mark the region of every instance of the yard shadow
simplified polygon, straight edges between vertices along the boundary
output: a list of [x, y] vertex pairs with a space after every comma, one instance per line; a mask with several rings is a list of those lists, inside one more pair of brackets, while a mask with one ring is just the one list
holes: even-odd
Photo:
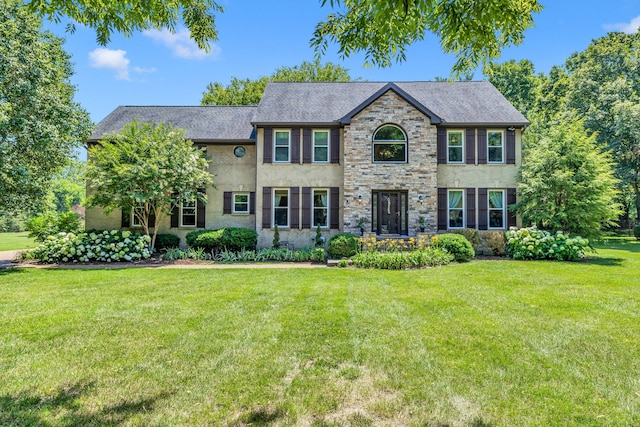
[[6, 266], [1, 266], [0, 269], [0, 277], [3, 276], [7, 276], [11, 274], [15, 274], [24, 273], [24, 269], [22, 268], [18, 268], [18, 266], [14, 265], [10, 265]]
[[123, 424], [130, 418], [139, 413], [152, 411], [159, 400], [165, 399], [170, 396], [165, 393], [156, 396], [123, 401], [95, 410], [89, 410], [80, 403], [82, 397], [95, 387], [93, 383], [80, 383], [69, 386], [61, 387], [52, 395], [44, 397], [37, 394], [21, 393], [17, 395], [0, 395], [0, 426], [30, 426], [47, 427], [56, 425], [90, 426], [114, 426]]
[[249, 425], [256, 426], [266, 426], [271, 425], [286, 417], [287, 414], [285, 409], [278, 407], [269, 406], [265, 407], [261, 406], [242, 413], [239, 417], [231, 426], [236, 427]]
[[621, 266], [624, 261], [624, 258], [610, 257], [587, 257], [583, 262], [587, 264], [595, 265], [608, 266]]

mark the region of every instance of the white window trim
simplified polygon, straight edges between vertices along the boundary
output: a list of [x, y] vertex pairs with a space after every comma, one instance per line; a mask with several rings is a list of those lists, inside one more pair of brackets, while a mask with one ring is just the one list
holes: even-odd
[[[487, 159], [487, 163], [492, 164], [505, 164], [505, 138], [506, 136], [504, 130], [496, 129], [488, 129], [486, 135]], [[501, 161], [490, 161], [490, 154], [489, 137], [490, 133], [501, 133]]]
[[[446, 155], [448, 164], [465, 164], [465, 132], [462, 130], [455, 130], [447, 130], [446, 139]], [[449, 137], [450, 133], [460, 133], [461, 143], [460, 147], [461, 151], [461, 161], [451, 161], [449, 158], [449, 151], [450, 147], [449, 142]]]
[[142, 224], [139, 221], [138, 217], [135, 216], [135, 209], [133, 209], [130, 213], [130, 227], [133, 228], [142, 228]]
[[[278, 225], [279, 228], [290, 228], [291, 211], [290, 213], [291, 209], [290, 188], [274, 188], [272, 191], [272, 227], [275, 227], [276, 223], [276, 208], [275, 204], [276, 200], [276, 191], [287, 191], [287, 208], [286, 206], [287, 214], [287, 225]], [[282, 207], [277, 209], [283, 209]]]
[[197, 214], [197, 200], [194, 200], [194, 207], [193, 205], [194, 213], [194, 223], [192, 226], [191, 224], [185, 225], [183, 220], [184, 216], [184, 202], [180, 202], [179, 221], [179, 227], [184, 228], [196, 228], [197, 226], [198, 221]]
[[[400, 126], [390, 123], [385, 123], [377, 128], [373, 134], [372, 139], [372, 151], [371, 153], [372, 163], [377, 164], [404, 164], [408, 163], [408, 137], [406, 132]], [[400, 161], [393, 161], [375, 160], [375, 146], [379, 144], [386, 144], [384, 145], [396, 144], [400, 145], [403, 144], [405, 148], [404, 160]], [[404, 137], [404, 141], [390, 140], [375, 140], [375, 136], [378, 131], [382, 128], [388, 126], [392, 126], [397, 128], [403, 133]]]
[[[330, 159], [331, 132], [327, 129], [312, 129], [312, 163], [329, 163]], [[327, 146], [326, 144], [327, 152], [327, 156], [326, 160], [316, 160], [315, 155], [316, 142], [315, 135], [320, 132], [324, 132], [327, 133]]]
[[[487, 192], [487, 226], [489, 230], [505, 230], [507, 221], [506, 190], [504, 189], [488, 189]], [[502, 209], [490, 208], [490, 192], [496, 192], [498, 191], [502, 192]], [[491, 227], [491, 211], [502, 211], [502, 217], [503, 225], [500, 227]]]
[[[235, 193], [236, 192], [232, 193], [232, 214], [239, 215], [249, 215], [251, 210], [251, 205], [250, 207], [251, 201], [250, 194], [247, 192], [241, 192]], [[236, 211], [236, 199], [235, 201], [236, 196], [246, 196], [247, 200], [246, 204], [247, 208], [246, 211]]]
[[[291, 129], [273, 129], [273, 163], [290, 163], [291, 159]], [[277, 148], [283, 148], [283, 145], [276, 145], [277, 139], [276, 134], [280, 132], [286, 132], [288, 136], [287, 151], [287, 160], [277, 160]]]
[[[466, 202], [465, 191], [462, 189], [447, 189], [447, 230], [455, 230], [464, 229], [466, 226]], [[462, 227], [450, 227], [450, 213], [452, 209], [449, 207], [450, 193], [453, 191], [462, 193], [462, 209], [461, 207], [462, 215]], [[455, 210], [461, 210], [456, 208]]]
[[[321, 209], [326, 209], [326, 225], [319, 227], [322, 229], [329, 229], [331, 224], [330, 219], [330, 192], [328, 188], [318, 188], [316, 189], [312, 189], [311, 200], [311, 227], [315, 229], [318, 225], [315, 225], [315, 213], [316, 209], [320, 210]], [[324, 208], [316, 208], [314, 205], [315, 195], [316, 191], [321, 191], [326, 193], [327, 201], [327, 206]]]

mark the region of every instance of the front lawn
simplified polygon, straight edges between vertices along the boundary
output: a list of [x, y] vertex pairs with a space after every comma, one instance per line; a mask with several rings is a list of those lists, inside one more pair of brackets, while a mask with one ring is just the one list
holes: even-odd
[[0, 425], [146, 425], [471, 426], [609, 426], [640, 425], [640, 243], [619, 241], [603, 247], [592, 261], [574, 263], [502, 261], [478, 261], [425, 270], [387, 271], [349, 269], [205, 270], [194, 269], [54, 270], [30, 269], [0, 270]]
[[28, 237], [28, 232], [7, 232], [5, 233], [0, 233], [0, 251], [19, 250], [24, 249], [35, 248], [39, 244], [32, 239]]

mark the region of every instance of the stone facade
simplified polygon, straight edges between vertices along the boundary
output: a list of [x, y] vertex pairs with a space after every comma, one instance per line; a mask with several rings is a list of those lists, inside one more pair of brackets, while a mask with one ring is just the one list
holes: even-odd
[[[408, 199], [408, 231], [413, 236], [418, 228], [418, 217], [424, 216], [428, 229], [435, 230], [437, 225], [437, 128], [430, 123], [430, 119], [393, 91], [388, 91], [353, 117], [344, 130], [344, 188], [343, 209], [344, 232], [359, 233], [356, 223], [358, 217], [368, 218], [367, 230], [371, 230], [372, 216], [372, 192], [378, 190], [406, 191]], [[392, 124], [401, 128], [407, 136], [408, 143], [407, 152], [408, 163], [382, 164], [373, 162], [372, 138], [375, 131], [384, 124]]]

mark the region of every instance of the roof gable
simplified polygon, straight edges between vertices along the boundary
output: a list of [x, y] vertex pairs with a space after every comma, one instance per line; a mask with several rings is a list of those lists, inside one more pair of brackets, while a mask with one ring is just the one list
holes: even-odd
[[343, 124], [349, 124], [352, 118], [388, 91], [392, 91], [402, 98], [415, 108], [427, 116], [431, 119], [431, 124], [439, 124], [443, 120], [403, 90], [398, 87], [395, 83], [389, 82], [364, 101], [340, 119], [339, 122]]

